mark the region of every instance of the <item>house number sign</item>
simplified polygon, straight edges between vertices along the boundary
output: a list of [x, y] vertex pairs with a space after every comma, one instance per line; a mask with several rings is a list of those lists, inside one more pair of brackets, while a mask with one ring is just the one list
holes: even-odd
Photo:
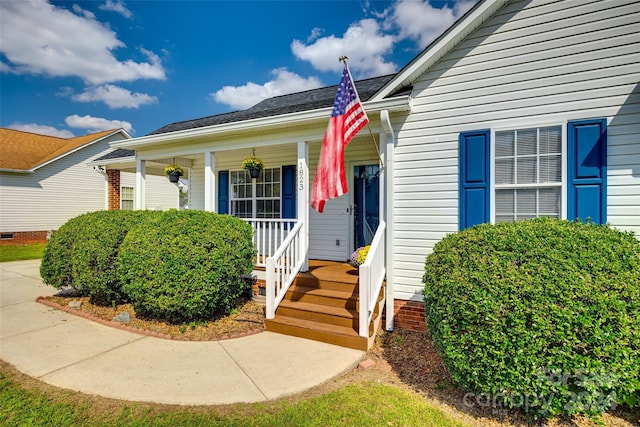
[[298, 190], [302, 191], [303, 189], [304, 191], [304, 170], [303, 166], [304, 166], [303, 162], [301, 162], [299, 163], [298, 172]]

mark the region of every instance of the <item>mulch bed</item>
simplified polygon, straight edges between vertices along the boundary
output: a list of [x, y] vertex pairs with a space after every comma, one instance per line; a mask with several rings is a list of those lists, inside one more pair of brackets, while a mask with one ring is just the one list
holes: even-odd
[[[197, 341], [205, 341], [220, 340], [240, 337], [264, 331], [264, 306], [251, 300], [241, 300], [233, 313], [228, 316], [210, 320], [193, 322], [182, 324], [173, 324], [152, 319], [141, 318], [137, 316], [132, 304], [122, 304], [114, 306], [100, 306], [91, 304], [88, 297], [73, 297], [50, 296], [37, 298], [39, 302], [106, 325], [138, 333], [167, 339]], [[131, 322], [123, 323], [113, 321], [114, 317], [123, 312], [128, 312], [131, 318]], [[78, 308], [72, 308], [67, 305], [74, 300], [83, 304]]]

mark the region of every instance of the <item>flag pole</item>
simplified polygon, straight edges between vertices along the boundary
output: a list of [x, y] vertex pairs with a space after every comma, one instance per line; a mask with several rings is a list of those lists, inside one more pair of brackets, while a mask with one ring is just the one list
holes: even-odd
[[[381, 169], [385, 168], [383, 160], [377, 143], [374, 135], [372, 131], [371, 126], [369, 121], [367, 121], [367, 127], [378, 156], [381, 165]], [[348, 56], [344, 55], [339, 57], [339, 61], [343, 62], [346, 68], [350, 78], [353, 84], [355, 90], [355, 83], [351, 75], [348, 65]], [[357, 88], [356, 91], [357, 94]], [[358, 97], [359, 100], [359, 94]]]

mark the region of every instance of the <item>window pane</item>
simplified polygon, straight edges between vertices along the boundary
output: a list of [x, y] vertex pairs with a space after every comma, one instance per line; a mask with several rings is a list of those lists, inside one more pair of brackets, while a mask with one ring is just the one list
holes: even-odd
[[497, 157], [514, 156], [514, 150], [515, 132], [511, 131], [506, 132], [496, 132], [496, 151], [495, 156]]
[[539, 138], [540, 154], [561, 154], [561, 126], [556, 126], [554, 127], [541, 128], [539, 131]]
[[537, 130], [535, 129], [517, 130], [517, 142], [516, 155], [520, 156], [525, 155], [531, 155], [536, 154], [537, 150]]
[[525, 190], [516, 190], [516, 208], [517, 218], [520, 219], [524, 216], [531, 215], [536, 216], [537, 194], [537, 189], [529, 189]]
[[495, 204], [496, 216], [501, 215], [514, 213], [514, 199], [515, 190], [496, 190], [496, 200]]
[[513, 215], [496, 215], [496, 221], [497, 223], [502, 222], [511, 222], [515, 219]]
[[560, 193], [561, 189], [559, 187], [555, 188], [544, 188], [539, 190], [539, 214], [542, 216], [546, 216], [559, 217], [560, 207], [560, 199], [561, 201]]
[[561, 155], [556, 155], [552, 156], [540, 156], [540, 171], [539, 182], [543, 183], [554, 182], [561, 182]]
[[516, 183], [521, 184], [528, 184], [537, 182], [537, 172], [536, 157], [528, 157], [526, 158], [517, 158], [517, 176]]
[[495, 165], [495, 184], [514, 184], [514, 159], [502, 159], [500, 160], [496, 160]]

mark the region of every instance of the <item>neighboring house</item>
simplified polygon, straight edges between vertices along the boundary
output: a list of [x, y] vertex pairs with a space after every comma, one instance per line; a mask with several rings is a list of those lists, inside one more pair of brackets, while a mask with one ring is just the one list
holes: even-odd
[[[69, 219], [84, 213], [109, 208], [106, 173], [91, 162], [111, 151], [110, 143], [132, 138], [125, 130], [110, 130], [73, 138], [63, 138], [41, 135], [4, 128], [0, 128], [0, 243], [17, 243], [29, 241], [44, 241], [57, 229]], [[178, 206], [178, 189], [158, 176], [154, 184], [148, 187], [159, 189], [163, 194], [163, 198], [155, 197], [150, 207], [166, 208]], [[118, 186], [117, 191], [129, 192], [130, 208], [133, 208], [134, 188], [134, 174], [128, 174], [122, 178], [122, 189]], [[117, 209], [127, 207], [126, 203], [122, 206], [110, 206]]]
[[[337, 86], [270, 98], [247, 110], [170, 124], [147, 136], [116, 142], [113, 147], [135, 150], [135, 166], [139, 183], [168, 163], [178, 163], [190, 169], [190, 207], [251, 218], [255, 227], [265, 227], [267, 219], [295, 219], [300, 224], [305, 262], [312, 259], [345, 261], [356, 247], [369, 244], [379, 222], [386, 221], [386, 245], [387, 327], [425, 328], [422, 299], [424, 259], [445, 235], [476, 224], [542, 216], [589, 219], [640, 234], [640, 6], [639, 0], [598, 1], [482, 0], [397, 74], [355, 82], [370, 120], [370, 128], [381, 151], [382, 165], [369, 131], [363, 130], [346, 148], [345, 159], [350, 189], [346, 195], [327, 202], [323, 215], [309, 209], [310, 186]], [[239, 165], [254, 150], [266, 165], [261, 178], [252, 181]], [[135, 205], [145, 209], [146, 201], [138, 194]], [[275, 279], [276, 294], [282, 283]]]

